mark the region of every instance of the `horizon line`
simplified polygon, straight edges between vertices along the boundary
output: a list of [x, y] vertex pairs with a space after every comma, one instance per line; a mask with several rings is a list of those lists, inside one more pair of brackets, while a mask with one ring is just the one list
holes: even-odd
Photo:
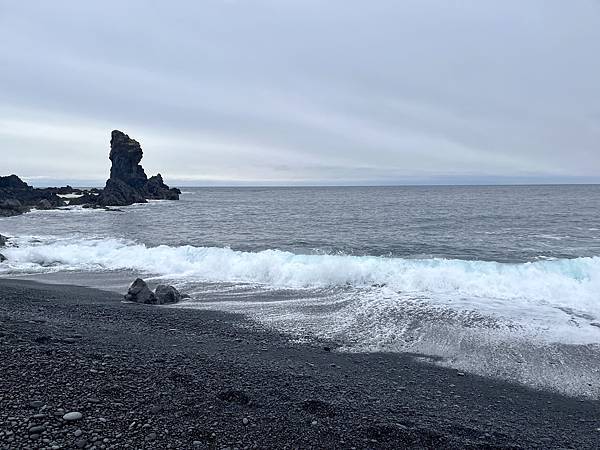
[[[504, 186], [508, 187], [529, 186], [596, 186], [600, 185], [600, 181], [592, 182], [517, 182], [495, 183], [491, 182], [473, 183], [425, 183], [371, 184], [255, 184], [251, 183], [233, 184], [181, 184], [171, 183], [171, 187], [184, 188], [328, 188], [345, 187], [349, 188], [384, 187], [476, 187], [500, 187]], [[105, 183], [94, 183], [90, 184], [65, 181], [57, 184], [47, 183], [36, 184], [29, 182], [30, 186], [35, 188], [56, 187], [63, 187], [67, 185], [76, 188], [103, 188]]]

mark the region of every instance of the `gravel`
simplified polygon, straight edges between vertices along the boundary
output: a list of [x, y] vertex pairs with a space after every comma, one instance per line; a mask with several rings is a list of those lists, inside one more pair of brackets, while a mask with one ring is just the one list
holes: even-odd
[[91, 289], [0, 279], [0, 359], [2, 366], [0, 389], [0, 449], [131, 449], [206, 448], [217, 449], [284, 448], [463, 448], [598, 448], [600, 402], [566, 397], [526, 388], [447, 369], [401, 354], [346, 354], [333, 351], [337, 342], [297, 343], [248, 322], [238, 316], [208, 311], [186, 310], [121, 303], [121, 296]]

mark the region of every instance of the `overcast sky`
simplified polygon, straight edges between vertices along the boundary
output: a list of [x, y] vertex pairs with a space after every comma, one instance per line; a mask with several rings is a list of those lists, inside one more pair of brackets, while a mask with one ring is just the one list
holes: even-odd
[[16, 173], [38, 184], [60, 180], [104, 181], [108, 175], [110, 130], [119, 129], [140, 141], [144, 150], [143, 164], [149, 175], [160, 171], [171, 184], [374, 184], [516, 182], [600, 182], [600, 0], [503, 0], [491, 1], [413, 0], [350, 0], [60, 1], [0, 0], [0, 174]]

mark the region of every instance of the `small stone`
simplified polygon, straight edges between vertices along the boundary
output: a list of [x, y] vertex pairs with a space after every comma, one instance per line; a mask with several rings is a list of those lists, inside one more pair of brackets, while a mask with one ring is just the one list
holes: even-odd
[[463, 377], [465, 376], [465, 373], [461, 372], [457, 372], [457, 375]]
[[82, 419], [83, 415], [79, 412], [70, 412], [66, 414], [63, 417], [64, 420], [69, 422], [70, 421], [74, 421]]
[[157, 438], [157, 434], [153, 432], [149, 434], [148, 433], [147, 439], [151, 441], [155, 440]]
[[45, 404], [41, 401], [32, 401], [29, 403], [30, 407], [35, 408], [40, 408]]
[[311, 424], [312, 426], [316, 426], [318, 422], [316, 421], [312, 421]]
[[162, 411], [162, 407], [160, 406], [152, 406], [150, 410], [150, 411], [152, 414], [156, 414]]
[[32, 434], [39, 434], [43, 433], [46, 429], [46, 427], [42, 425], [43, 426], [34, 426], [29, 429], [29, 433]]
[[193, 445], [195, 446], [199, 446], [201, 445], [201, 441], [193, 441]]
[[29, 437], [30, 439], [35, 440], [39, 439], [40, 437], [40, 435], [38, 434], [31, 434]]
[[74, 433], [75, 438], [76, 437], [80, 437], [83, 433], [81, 429], [77, 429]]
[[85, 447], [87, 445], [87, 441], [85, 440], [86, 439], [76, 440], [75, 445], [76, 447], [81, 449]]
[[248, 425], [249, 421], [248, 418], [243, 418], [243, 421], [242, 421], [244, 425]]

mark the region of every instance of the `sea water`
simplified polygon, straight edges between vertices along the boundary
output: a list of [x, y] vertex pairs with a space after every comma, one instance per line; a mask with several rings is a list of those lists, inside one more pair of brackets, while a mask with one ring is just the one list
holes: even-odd
[[76, 207], [50, 211], [36, 211], [20, 216], [0, 219], [0, 233], [11, 236], [14, 246], [1, 250], [9, 260], [0, 266], [1, 276], [32, 276], [47, 281], [73, 282], [123, 291], [134, 276], [174, 284], [193, 298], [174, 307], [217, 309], [242, 313], [258, 324], [285, 332], [295, 339], [323, 338], [335, 341], [341, 351], [411, 352], [439, 364], [574, 395], [600, 397], [600, 186], [504, 186], [233, 188], [186, 188], [179, 202], [161, 201], [104, 211]]

